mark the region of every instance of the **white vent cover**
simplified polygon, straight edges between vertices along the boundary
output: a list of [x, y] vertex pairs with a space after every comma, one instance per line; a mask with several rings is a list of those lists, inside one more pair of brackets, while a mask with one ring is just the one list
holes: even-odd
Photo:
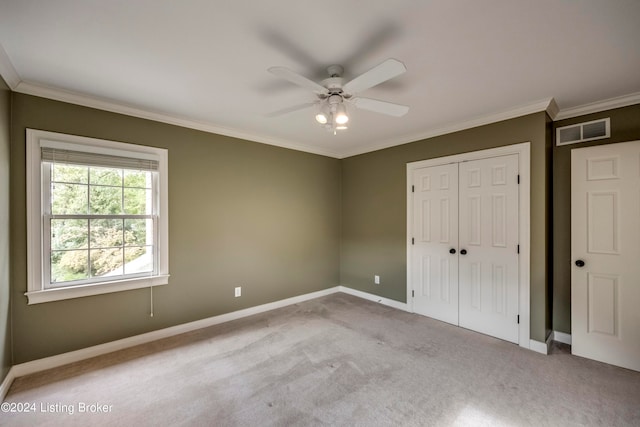
[[557, 146], [570, 144], [606, 138], [610, 137], [610, 118], [606, 118], [562, 127], [556, 129], [556, 144]]

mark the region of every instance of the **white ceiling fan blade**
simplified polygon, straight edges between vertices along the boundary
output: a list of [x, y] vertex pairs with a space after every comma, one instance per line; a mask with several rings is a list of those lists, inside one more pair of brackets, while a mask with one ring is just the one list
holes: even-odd
[[307, 102], [309, 103], [300, 104], [272, 112], [265, 115], [265, 117], [271, 118], [287, 114], [296, 111], [308, 108], [318, 103], [316, 102]]
[[343, 91], [348, 94], [354, 94], [375, 86], [406, 72], [406, 66], [401, 62], [394, 59], [389, 59], [378, 65], [350, 81], [343, 86]]
[[276, 66], [268, 69], [269, 72], [279, 77], [287, 80], [301, 87], [309, 89], [318, 94], [327, 94], [328, 90], [324, 87], [317, 83], [289, 69], [285, 67]]
[[387, 102], [369, 98], [356, 98], [352, 101], [357, 108], [371, 111], [396, 117], [400, 117], [404, 115], [409, 111], [409, 107], [404, 105]]

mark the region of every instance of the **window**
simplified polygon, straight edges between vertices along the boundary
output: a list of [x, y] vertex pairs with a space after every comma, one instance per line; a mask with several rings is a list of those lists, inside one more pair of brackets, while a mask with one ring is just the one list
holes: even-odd
[[28, 222], [28, 298], [30, 304], [168, 284], [167, 151], [162, 149], [27, 129], [27, 200]]

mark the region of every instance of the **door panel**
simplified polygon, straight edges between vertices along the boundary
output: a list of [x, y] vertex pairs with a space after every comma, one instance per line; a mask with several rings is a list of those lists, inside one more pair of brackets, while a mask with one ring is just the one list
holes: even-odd
[[589, 253], [610, 254], [618, 254], [619, 228], [618, 229], [620, 211], [619, 210], [619, 192], [615, 191], [587, 191], [587, 226], [588, 246], [587, 250]]
[[450, 164], [424, 168], [415, 170], [413, 175], [414, 191], [413, 216], [414, 244], [412, 250], [412, 281], [414, 288], [413, 308], [414, 312], [458, 325], [458, 269], [457, 256], [449, 252], [452, 248], [457, 250], [458, 232], [457, 218], [458, 214], [458, 164]]
[[460, 163], [459, 226], [459, 326], [485, 333], [512, 342], [518, 342], [518, 255], [517, 251], [518, 239], [518, 155], [505, 156]]
[[[577, 355], [640, 371], [640, 262], [640, 155], [640, 141], [575, 149], [572, 152], [572, 352]], [[576, 261], [584, 261], [583, 267], [576, 266]]]
[[589, 303], [587, 324], [589, 333], [599, 333], [618, 337], [619, 328], [617, 318], [619, 313], [618, 294], [618, 285], [619, 277], [615, 275], [598, 274], [588, 273], [587, 280], [587, 284], [588, 294], [587, 298]]

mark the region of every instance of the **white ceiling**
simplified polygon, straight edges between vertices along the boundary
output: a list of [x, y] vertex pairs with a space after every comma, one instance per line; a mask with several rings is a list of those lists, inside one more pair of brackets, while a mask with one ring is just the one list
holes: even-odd
[[[640, 0], [456, 0], [309, 1], [305, 0], [181, 0], [1, 0], [0, 5], [0, 73], [15, 91], [70, 101], [258, 141], [339, 157], [344, 157], [498, 119], [544, 110], [553, 98], [562, 112], [587, 111], [584, 105], [617, 98], [601, 106], [640, 102]], [[350, 130], [335, 136], [316, 125], [311, 109], [273, 118], [264, 117], [267, 113], [314, 100], [313, 94], [267, 73], [269, 66], [282, 65], [317, 81], [326, 77], [326, 66], [336, 63], [344, 66], [347, 80], [391, 57], [404, 62], [408, 72], [361, 95], [411, 106], [409, 113], [401, 119], [350, 109]]]

